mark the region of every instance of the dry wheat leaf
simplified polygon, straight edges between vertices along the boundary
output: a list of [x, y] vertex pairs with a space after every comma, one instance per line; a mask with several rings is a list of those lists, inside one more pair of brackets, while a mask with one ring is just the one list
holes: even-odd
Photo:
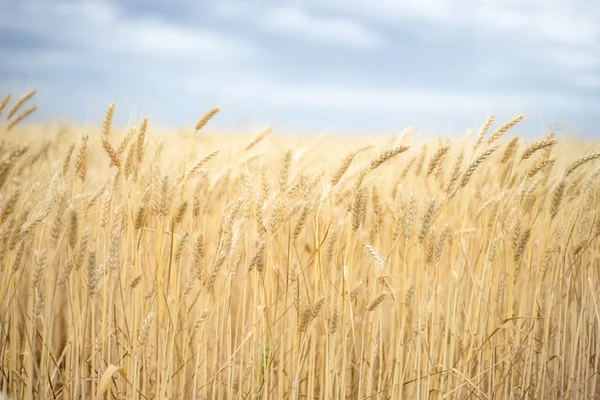
[[110, 385], [111, 380], [114, 373], [118, 371], [125, 379], [126, 375], [124, 369], [112, 364], [107, 367], [100, 380], [97, 390], [95, 398], [98, 399], [105, 393]]

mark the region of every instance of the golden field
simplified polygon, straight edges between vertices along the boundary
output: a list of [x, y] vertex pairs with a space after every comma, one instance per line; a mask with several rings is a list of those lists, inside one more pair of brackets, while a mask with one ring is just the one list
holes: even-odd
[[600, 142], [564, 139], [549, 132], [532, 141], [513, 136], [510, 131], [524, 116], [505, 121], [486, 120], [462, 138], [421, 140], [409, 132], [385, 137], [279, 136], [267, 129], [256, 134], [222, 135], [210, 132], [210, 118], [227, 118], [226, 111], [210, 110], [192, 129], [175, 133], [157, 132], [146, 118], [127, 128], [112, 126], [114, 104], [109, 106], [103, 123], [91, 129], [67, 124], [27, 125], [20, 121], [32, 112], [30, 96], [0, 102], [0, 390], [15, 399], [429, 399], [587, 399], [600, 397], [599, 173]]

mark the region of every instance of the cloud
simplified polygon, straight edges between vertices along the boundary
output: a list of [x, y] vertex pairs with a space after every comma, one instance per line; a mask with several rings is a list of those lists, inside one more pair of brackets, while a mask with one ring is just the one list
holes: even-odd
[[105, 53], [107, 57], [114, 55], [129, 57], [137, 55], [158, 58], [168, 57], [189, 60], [238, 59], [252, 56], [258, 53], [259, 49], [241, 38], [234, 38], [218, 31], [180, 25], [160, 18], [146, 16], [142, 17], [123, 15], [115, 3], [105, 1], [73, 2], [61, 0], [48, 5], [44, 2], [27, 2], [13, 9], [11, 13], [3, 13], [4, 17], [0, 17], [0, 27], [35, 35], [39, 38], [54, 43], [52, 51], [53, 55], [62, 54], [66, 60], [80, 50], [84, 56], [90, 53]]
[[554, 48], [548, 50], [546, 57], [551, 60], [556, 64], [563, 65], [575, 70], [600, 70], [600, 57], [585, 51], [575, 48]]
[[380, 45], [384, 40], [375, 33], [361, 25], [349, 19], [332, 17], [320, 17], [312, 15], [297, 7], [287, 6], [267, 10], [264, 15], [265, 26], [274, 31], [288, 34], [304, 36], [319, 41], [330, 42], [343, 45], [362, 47], [370, 47]]
[[244, 43], [217, 33], [184, 27], [176, 26], [157, 20], [146, 19], [118, 25], [107, 35], [111, 40], [101, 40], [100, 45], [107, 51], [117, 50], [123, 52], [141, 53], [161, 57], [176, 57], [189, 59], [240, 58], [252, 55], [254, 50], [250, 44]]
[[435, 22], [446, 26], [454, 25], [469, 29], [475, 28], [480, 31], [499, 31], [516, 35], [525, 32], [532, 36], [568, 43], [588, 44], [600, 38], [600, 27], [595, 23], [600, 7], [598, 3], [586, 0], [575, 0], [568, 2], [557, 0], [530, 0], [526, 2], [518, 0], [489, 0], [478, 2], [467, 0], [374, 0], [367, 2], [356, 0], [333, 0], [326, 2], [315, 0], [306, 0], [301, 3], [311, 9], [328, 10], [380, 21], [387, 21], [392, 24], [400, 22]]
[[[450, 34], [456, 34], [457, 30], [471, 37], [466, 40], [478, 39], [483, 40], [499, 36], [504, 42], [513, 44], [515, 48], [529, 48], [531, 52], [558, 64], [569, 64], [561, 59], [554, 57], [553, 53], [562, 51], [571, 53], [576, 58], [587, 57], [600, 62], [600, 25], [596, 22], [600, 11], [600, 3], [586, 0], [575, 0], [567, 2], [559, 0], [490, 0], [479, 2], [463, 0], [450, 1], [444, 0], [374, 0], [367, 2], [356, 0], [333, 0], [326, 2], [308, 1], [304, 2], [309, 8], [321, 9], [353, 15], [393, 25], [421, 25], [422, 29], [415, 31], [425, 36], [430, 32], [446, 31]], [[571, 64], [573, 66], [586, 68], [587, 65]]]
[[[88, 21], [94, 25], [104, 25], [114, 23], [118, 17], [118, 12], [115, 6], [108, 2], [101, 1], [79, 2], [58, 1], [54, 6], [49, 9], [42, 9], [46, 12], [55, 10], [56, 14], [64, 16], [69, 18]], [[31, 13], [37, 13], [41, 10], [39, 5], [34, 2], [23, 7]]]
[[585, 74], [575, 77], [574, 80], [576, 85], [582, 88], [596, 91], [600, 91], [600, 74]]
[[259, 4], [246, 4], [239, 2], [225, 1], [216, 5], [214, 11], [221, 17], [235, 18], [238, 22], [253, 24], [258, 29], [274, 34], [283, 34], [323, 44], [339, 45], [354, 48], [365, 48], [378, 47], [384, 43], [384, 39], [373, 30], [351, 18], [328, 15], [319, 15], [297, 5], [292, 4], [263, 6]]
[[82, 120], [101, 118], [103, 105], [115, 99], [121, 110], [136, 110], [171, 125], [179, 125], [216, 104], [223, 106], [228, 119], [253, 120], [287, 126], [357, 130], [397, 125], [438, 126], [440, 120], [466, 119], [478, 123], [493, 111], [509, 118], [519, 112], [536, 115], [540, 111], [571, 123], [597, 127], [600, 102], [600, 56], [598, 28], [593, 22], [595, 3], [575, 0], [575, 5], [557, 0], [487, 0], [483, 2], [428, 0], [374, 0], [368, 3], [357, 0], [294, 0], [276, 4], [263, 0], [204, 2], [180, 0], [167, 4], [153, 0], [91, 0], [86, 2], [33, 0], [25, 2], [0, 3], [0, 84], [6, 89], [36, 86], [40, 89], [38, 119], [63, 115]]

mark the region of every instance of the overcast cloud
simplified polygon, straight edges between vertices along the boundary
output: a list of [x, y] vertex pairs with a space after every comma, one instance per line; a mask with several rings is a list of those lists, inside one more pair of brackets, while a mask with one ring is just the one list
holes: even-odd
[[488, 0], [484, 1], [386, 0], [209, 1], [14, 1], [0, 0], [0, 89], [17, 94], [31, 88], [38, 88], [39, 120], [67, 118], [84, 123], [98, 123], [108, 102], [116, 100], [118, 120], [125, 122], [147, 115], [157, 125], [174, 127], [192, 123], [206, 110], [220, 104], [224, 111], [215, 122], [216, 127], [255, 129], [272, 122], [281, 132], [308, 131], [371, 132], [398, 131], [410, 125], [432, 134], [458, 133], [469, 127], [476, 127], [492, 112], [503, 120], [523, 111], [529, 121], [520, 128], [523, 134], [544, 132], [556, 126], [564, 132], [600, 134], [600, 2], [596, 0]]

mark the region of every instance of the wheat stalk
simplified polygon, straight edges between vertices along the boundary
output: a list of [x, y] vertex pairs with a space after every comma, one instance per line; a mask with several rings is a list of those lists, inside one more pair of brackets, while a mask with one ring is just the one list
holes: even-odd
[[[6, 120], [8, 121], [15, 115], [16, 115], [20, 108], [36, 94], [37, 90], [31, 90], [25, 94], [14, 103], [8, 110]], [[11, 96], [8, 96], [3, 99], [2, 103], [4, 108], [8, 102]]]
[[221, 107], [215, 107], [209, 111], [204, 114], [198, 121], [195, 126], [194, 135], [198, 133], [217, 113], [221, 111]]

